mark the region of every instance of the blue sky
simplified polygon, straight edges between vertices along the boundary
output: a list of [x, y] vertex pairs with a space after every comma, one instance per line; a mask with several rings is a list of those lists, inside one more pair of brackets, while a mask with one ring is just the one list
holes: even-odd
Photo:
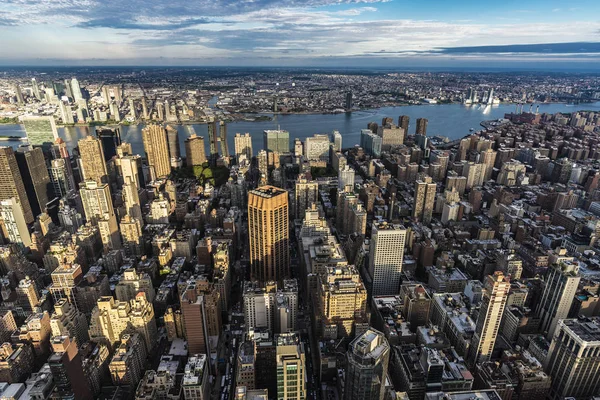
[[[600, 2], [589, 0], [565, 2], [550, 0], [457, 1], [453, 0], [387, 1], [367, 0], [43, 0], [2, 0], [0, 6], [0, 64], [147, 65], [251, 65], [404, 66], [484, 65], [495, 66], [526, 64], [571, 65], [600, 64]], [[538, 46], [512, 47], [525, 44]]]

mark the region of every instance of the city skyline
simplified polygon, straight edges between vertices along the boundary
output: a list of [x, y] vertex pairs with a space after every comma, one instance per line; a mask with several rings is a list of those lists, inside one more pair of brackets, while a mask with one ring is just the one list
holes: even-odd
[[202, 2], [191, 4], [177, 1], [164, 8], [158, 2], [142, 3], [130, 2], [126, 6], [76, 0], [55, 3], [9, 0], [2, 5], [3, 16], [0, 20], [0, 45], [5, 50], [2, 65], [238, 65], [241, 58], [246, 66], [397, 67], [519, 67], [595, 69], [600, 53], [600, 22], [594, 19], [599, 4], [587, 0], [568, 5], [557, 1], [520, 3], [513, 1], [486, 5], [470, 1], [454, 2], [451, 7], [437, 0], [412, 5], [397, 1], [313, 0], [307, 2], [266, 0], [251, 2]]

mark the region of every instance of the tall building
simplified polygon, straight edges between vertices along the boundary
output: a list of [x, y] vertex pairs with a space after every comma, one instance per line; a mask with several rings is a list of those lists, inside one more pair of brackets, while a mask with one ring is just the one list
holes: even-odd
[[380, 157], [382, 149], [382, 137], [375, 134], [369, 129], [361, 129], [361, 146], [366, 153], [376, 158]]
[[21, 247], [28, 247], [32, 244], [31, 235], [29, 231], [23, 210], [17, 199], [13, 197], [9, 199], [0, 200], [0, 227], [2, 230], [3, 236], [11, 243], [17, 244]]
[[148, 164], [152, 172], [152, 178], [154, 179], [166, 177], [170, 174], [171, 170], [169, 153], [169, 149], [167, 143], [167, 137], [165, 129], [159, 125], [150, 125], [142, 130], [142, 135], [144, 147]]
[[281, 334], [276, 336], [276, 356], [277, 378], [277, 400], [303, 400], [307, 398], [306, 385], [306, 380], [305, 355], [304, 344], [296, 333], [290, 333], [286, 334]]
[[554, 335], [546, 358], [545, 369], [552, 379], [552, 383], [549, 398], [553, 400], [561, 400], [566, 398], [581, 399], [590, 399], [600, 392], [600, 364], [597, 359], [600, 352], [600, 318], [584, 319], [567, 319], [558, 321]]
[[285, 154], [290, 152], [290, 143], [289, 132], [284, 130], [265, 130], [263, 133], [263, 138], [264, 142], [263, 149], [269, 152], [273, 152], [281, 154]]
[[52, 331], [52, 336], [69, 336], [79, 347], [89, 340], [89, 336], [87, 330], [88, 325], [86, 316], [80, 311], [65, 299], [64, 298], [57, 301], [54, 308], [54, 312], [51, 316], [50, 324]]
[[121, 336], [120, 341], [109, 364], [109, 369], [112, 382], [115, 385], [128, 385], [132, 388], [135, 388], [143, 376], [146, 368], [146, 361], [147, 353], [145, 344], [142, 336], [137, 333], [130, 334], [128, 333]]
[[39, 301], [39, 294], [34, 280], [27, 276], [26, 278], [21, 280], [18, 285], [16, 289], [17, 297], [17, 301], [22, 308], [29, 314], [33, 312], [38, 305]]
[[352, 109], [353, 101], [352, 103], [353, 97], [353, 95], [351, 91], [350, 91], [346, 93], [345, 102], [345, 108], [346, 110], [350, 110]]
[[77, 102], [83, 99], [83, 98], [80, 86], [78, 81], [74, 76], [71, 81], [71, 90], [73, 97], [74, 101]]
[[489, 361], [497, 338], [499, 329], [506, 304], [510, 287], [510, 282], [509, 278], [504, 276], [501, 272], [497, 271], [492, 275], [488, 275], [485, 280], [482, 303], [476, 323], [476, 328], [469, 354], [468, 360], [472, 366], [481, 362]]
[[330, 145], [330, 141], [328, 135], [320, 134], [316, 134], [311, 137], [307, 137], [305, 140], [305, 156], [306, 160], [315, 162], [320, 161], [327, 163], [329, 163]]
[[379, 126], [377, 131], [377, 135], [381, 137], [382, 141], [382, 150], [389, 150], [393, 147], [399, 146], [403, 144], [404, 142], [406, 132], [404, 132], [401, 128], [397, 126], [392, 122], [388, 120], [386, 124]]
[[315, 181], [310, 181], [305, 178], [301, 178], [296, 182], [295, 189], [294, 217], [298, 219], [303, 217], [305, 213], [306, 209], [310, 208], [312, 204], [317, 204], [318, 200], [318, 183]]
[[35, 78], [32, 78], [32, 91], [34, 96], [37, 100], [41, 100], [42, 99], [38, 84]]
[[369, 272], [372, 282], [371, 296], [392, 295], [398, 295], [400, 287], [403, 260], [407, 231], [403, 226], [389, 223], [384, 221], [373, 223], [369, 252]]
[[236, 160], [239, 165], [244, 158], [249, 164], [252, 159], [253, 153], [252, 144], [252, 140], [250, 134], [246, 133], [243, 135], [237, 132], [234, 138], [234, 143]]
[[19, 169], [32, 212], [36, 216], [44, 212], [49, 201], [49, 197], [54, 197], [51, 191], [51, 186], [45, 159], [43, 152], [41, 148], [33, 148], [30, 146], [20, 146], [15, 153]]
[[204, 137], [193, 134], [185, 140], [186, 160], [186, 164], [188, 167], [192, 167], [196, 165], [200, 165], [204, 164], [207, 160], [205, 152], [205, 148]]
[[497, 152], [493, 150], [488, 148], [480, 153], [480, 163], [484, 165], [484, 176], [483, 181], [489, 181], [492, 177], [493, 170], [495, 163]]
[[105, 250], [121, 249], [121, 245], [120, 236], [109, 188], [107, 184], [98, 184], [94, 181], [85, 181], [81, 186], [80, 191], [80, 195], [87, 221], [98, 226]]
[[52, 344], [53, 353], [48, 360], [53, 379], [56, 386], [55, 391], [58, 396], [63, 399], [72, 398], [79, 400], [93, 399], [93, 395], [88, 386], [87, 381], [82, 368], [83, 363], [76, 343], [67, 336], [58, 336], [52, 338], [51, 344]]
[[547, 339], [551, 341], [559, 321], [563, 319], [567, 318], [577, 291], [580, 280], [579, 271], [579, 267], [577, 263], [562, 262], [549, 267], [545, 281], [545, 287], [537, 307], [536, 313], [541, 320], [539, 330], [546, 334]]
[[344, 191], [348, 185], [351, 189], [349, 190], [352, 191], [354, 187], [355, 179], [355, 170], [347, 164], [345, 167], [338, 172], [338, 191]]
[[12, 147], [5, 146], [7, 147], [0, 147], [0, 200], [15, 198], [21, 206], [26, 223], [30, 223], [34, 222], [34, 217], [28, 198], [26, 190], [19, 169], [16, 157]]
[[317, 303], [316, 317], [319, 336], [325, 339], [338, 339], [352, 336], [363, 326], [368, 325], [367, 310], [367, 291], [355, 266], [351, 265], [341, 265], [336, 267], [327, 267], [327, 274], [319, 274], [317, 289]]
[[418, 118], [416, 122], [416, 134], [426, 136], [427, 130], [428, 120], [424, 118]]
[[83, 180], [88, 181], [94, 181], [98, 184], [108, 183], [108, 175], [103, 148], [103, 143], [100, 138], [95, 138], [92, 136], [88, 136], [78, 141], [78, 145], [80, 154], [83, 176]]
[[59, 137], [55, 121], [53, 116], [26, 116], [22, 118], [23, 127], [24, 126], [29, 144], [33, 146], [41, 146], [48, 147], [52, 145]]
[[227, 126], [225, 122], [224, 121], [220, 121], [219, 130], [219, 137], [221, 148], [221, 152], [223, 157], [228, 158], [230, 155], [228, 147], [227, 132]]
[[408, 133], [408, 132], [410, 117], [406, 115], [400, 115], [398, 119], [398, 126], [399, 126], [404, 130], [405, 134]]
[[332, 136], [333, 150], [336, 152], [341, 152], [342, 150], [342, 137], [341, 133], [337, 130], [332, 131]]
[[143, 255], [142, 236], [142, 222], [128, 215], [125, 215], [120, 222], [120, 230], [122, 239], [123, 249], [125, 250], [125, 254], [130, 257], [139, 257]]
[[117, 155], [117, 148], [122, 144], [120, 132], [120, 128], [97, 128], [96, 131], [96, 137], [100, 140], [103, 153], [103, 159], [107, 162]]
[[289, 220], [288, 191], [272, 186], [263, 186], [249, 192], [248, 205], [248, 228], [250, 251], [251, 273], [252, 277], [263, 282], [272, 280], [279, 281], [288, 277], [290, 273], [289, 246]]
[[168, 143], [169, 153], [171, 158], [179, 159], [181, 157], [180, 150], [179, 134], [176, 128], [169, 125], [166, 128]]
[[343, 400], [384, 400], [387, 372], [390, 354], [390, 347], [383, 333], [370, 328], [364, 333], [356, 338], [350, 343], [347, 355], [347, 366], [345, 380], [344, 394]]
[[207, 291], [202, 288], [200, 282], [191, 282], [184, 291], [180, 299], [180, 307], [183, 319], [184, 330], [188, 344], [188, 349], [189, 353], [210, 354], [209, 342], [210, 332], [210, 328], [220, 330], [220, 319], [217, 324], [211, 324], [211, 315], [217, 314], [220, 318], [220, 303], [218, 291], [212, 290]]
[[52, 183], [52, 187], [53, 193], [56, 197], [61, 198], [65, 197], [68, 193], [75, 189], [75, 187], [71, 186], [72, 180], [69, 175], [70, 171], [70, 168], [68, 168], [66, 160], [62, 158], [50, 160], [50, 166], [48, 169], [50, 179]]
[[431, 222], [435, 201], [437, 185], [433, 182], [431, 177], [427, 176], [422, 179], [415, 182], [415, 190], [413, 210], [412, 217], [426, 224]]

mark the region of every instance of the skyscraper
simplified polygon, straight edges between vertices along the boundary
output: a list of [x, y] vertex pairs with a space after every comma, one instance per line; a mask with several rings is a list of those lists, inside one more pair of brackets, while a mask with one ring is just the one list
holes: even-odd
[[78, 81], [74, 76], [71, 81], [71, 91], [73, 96], [74, 102], [77, 102], [83, 99], [83, 98], [80, 86]]
[[83, 139], [79, 140], [78, 144], [82, 167], [83, 179], [87, 181], [89, 180], [94, 181], [99, 184], [108, 183], [108, 174], [101, 140], [92, 136], [88, 136]]
[[177, 129], [169, 125], [166, 128], [168, 142], [169, 154], [171, 158], [179, 159], [181, 156], [180, 152], [180, 148], [179, 135]]
[[85, 216], [88, 222], [98, 225], [102, 241], [106, 249], [120, 249], [120, 236], [108, 184], [99, 184], [94, 181], [86, 181], [81, 184], [80, 194], [83, 205]]
[[290, 152], [290, 145], [289, 132], [284, 130], [265, 130], [263, 133], [264, 146], [263, 147], [265, 151], [271, 152], [275, 152], [281, 154], [285, 154]]
[[192, 167], [196, 165], [202, 165], [207, 161], [205, 152], [205, 148], [204, 137], [193, 134], [185, 140], [186, 158], [186, 164], [188, 167]]
[[248, 207], [248, 229], [250, 250], [251, 272], [252, 277], [263, 282], [272, 280], [279, 281], [288, 277], [290, 272], [289, 247], [289, 220], [288, 191], [272, 186], [263, 186], [249, 192]]
[[234, 144], [236, 156], [236, 160], [239, 165], [242, 159], [246, 159], [249, 164], [251, 162], [253, 154], [251, 137], [249, 133], [242, 135], [240, 133], [236, 133], [234, 140]]
[[424, 118], [418, 118], [416, 122], [416, 134], [426, 136], [427, 130], [428, 120]]
[[19, 105], [24, 105], [25, 101], [20, 87], [19, 84], [15, 84], [15, 92], [17, 99], [18, 106]]
[[315, 181], [309, 181], [305, 178], [299, 178], [295, 186], [295, 191], [294, 218], [303, 218], [305, 213], [306, 209], [311, 207], [312, 204], [316, 204], [318, 200], [318, 183]]
[[223, 157], [229, 157], [230, 155], [228, 147], [227, 134], [227, 126], [225, 122], [220, 120], [219, 135], [221, 148], [221, 152]]
[[353, 101], [352, 103], [353, 97], [353, 95], [351, 91], [350, 91], [346, 93], [345, 104], [345, 109], [348, 111], [352, 109]]
[[120, 231], [125, 252], [126, 255], [130, 257], [139, 257], [143, 255], [143, 250], [141, 242], [142, 234], [142, 230], [141, 221], [133, 218], [129, 215], [124, 215], [120, 222]]
[[552, 379], [552, 385], [549, 398], [553, 400], [561, 400], [566, 398], [587, 399], [596, 395], [600, 389], [600, 364], [597, 359], [600, 352], [600, 318], [583, 318], [581, 319], [567, 319], [558, 321], [555, 332], [545, 362], [545, 369]]
[[343, 191], [348, 185], [351, 189], [350, 190], [352, 191], [354, 187], [355, 177], [355, 170], [347, 164], [344, 168], [339, 171], [338, 176], [338, 190]]
[[412, 217], [426, 224], [430, 223], [435, 203], [435, 200], [437, 185], [432, 182], [432, 178], [428, 176], [421, 180], [417, 180], [415, 184], [415, 192]]
[[472, 366], [480, 362], [489, 361], [494, 347], [510, 289], [510, 282], [509, 278], [504, 276], [502, 272], [497, 271], [492, 275], [486, 276], [481, 308], [477, 319], [475, 332], [469, 352], [468, 360]]
[[32, 90], [33, 94], [37, 100], [41, 100], [42, 99], [38, 84], [35, 78], [32, 78]]
[[385, 385], [390, 354], [390, 347], [384, 335], [380, 332], [374, 329], [370, 329], [356, 338], [350, 343], [347, 355], [347, 366], [343, 400], [383, 400], [385, 393]]
[[147, 120], [149, 117], [147, 103], [146, 97], [142, 97], [142, 115], [144, 120]]
[[480, 153], [480, 163], [484, 165], [484, 179], [483, 177], [484, 182], [490, 180], [492, 176], [494, 166], [496, 158], [497, 152], [493, 150], [488, 148]]
[[43, 146], [48, 149], [59, 137], [55, 121], [53, 116], [27, 116], [22, 118], [22, 122], [24, 126], [29, 144], [33, 146]]
[[119, 128], [100, 128], [96, 130], [96, 134], [97, 138], [101, 141], [101, 145], [103, 152], [104, 160], [108, 162], [110, 160], [117, 155], [117, 147], [122, 144]]
[[306, 387], [306, 382], [305, 355], [304, 344], [296, 333], [281, 334], [276, 336], [276, 344], [277, 388], [277, 400], [304, 400], [307, 398]]
[[406, 115], [400, 115], [398, 119], [398, 126], [402, 128], [404, 131], [406, 136], [407, 132], [408, 134], [408, 129], [409, 125], [410, 117]]
[[400, 287], [403, 258], [407, 231], [403, 226], [388, 223], [384, 221], [373, 223], [369, 253], [369, 273], [372, 280], [372, 296], [389, 295], [398, 295]]
[[538, 304], [536, 312], [541, 321], [539, 330], [546, 333], [547, 340], [551, 340], [553, 336], [559, 321], [563, 319], [567, 318], [580, 281], [579, 271], [579, 267], [577, 263], [562, 262], [552, 266], [548, 270], [545, 281], [545, 287], [541, 299]]
[[44, 212], [49, 201], [49, 198], [52, 197], [50, 180], [43, 153], [41, 148], [33, 148], [29, 146], [20, 146], [15, 154], [21, 176], [32, 212], [36, 216]]
[[165, 130], [161, 125], [150, 125], [142, 130], [142, 136], [148, 164], [152, 172], [152, 179], [167, 177], [171, 171], [169, 156], [169, 149], [167, 143], [167, 138]]
[[330, 141], [328, 135], [320, 134], [316, 134], [311, 137], [307, 137], [305, 140], [305, 158], [309, 161], [322, 161], [329, 164]]
[[55, 393], [61, 398], [73, 398], [79, 400], [93, 399], [93, 395], [88, 386], [86, 377], [83, 372], [81, 356], [76, 343], [67, 336], [55, 336], [51, 341], [53, 353], [48, 360], [55, 386], [56, 384]]
[[13, 197], [8, 199], [0, 200], [0, 227], [3, 232], [3, 234], [10, 243], [15, 243], [22, 247], [27, 247], [31, 245], [31, 235], [30, 235], [22, 208], [15, 197]]
[[0, 200], [4, 200], [12, 198], [16, 198], [22, 209], [26, 224], [34, 222], [34, 216], [30, 205], [25, 187], [21, 176], [16, 158], [12, 147], [0, 147]]
[[342, 150], [342, 137], [341, 133], [337, 130], [332, 131], [332, 142], [334, 145], [334, 151], [339, 152], [343, 151]]

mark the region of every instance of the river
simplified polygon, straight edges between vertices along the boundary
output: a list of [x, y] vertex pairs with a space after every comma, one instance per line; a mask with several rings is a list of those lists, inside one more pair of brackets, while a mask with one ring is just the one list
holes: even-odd
[[[291, 142], [295, 138], [303, 139], [317, 133], [330, 133], [334, 130], [339, 130], [343, 138], [343, 147], [350, 147], [360, 142], [360, 132], [371, 121], [381, 123], [382, 118], [388, 116], [397, 121], [399, 115], [408, 115], [410, 119], [409, 133], [413, 135], [417, 118], [425, 118], [429, 119], [427, 136], [442, 135], [452, 140], [468, 135], [470, 127], [479, 130], [481, 121], [497, 119], [515, 110], [515, 105], [504, 104], [491, 106], [466, 106], [458, 104], [449, 104], [445, 105], [424, 105], [385, 107], [378, 109], [338, 114], [308, 114], [274, 115], [272, 121], [249, 122], [244, 120], [227, 124], [230, 153], [234, 152], [233, 138], [235, 134], [249, 132], [252, 137], [254, 155], [263, 147], [262, 134], [264, 130], [281, 128], [289, 131]], [[588, 104], [575, 105], [567, 104], [542, 104], [539, 108], [539, 113], [569, 113], [580, 110], [590, 110], [600, 112], [600, 102]], [[121, 126], [122, 140], [131, 143], [134, 153], [144, 154], [141, 132], [144, 125]], [[78, 140], [93, 132], [94, 127], [59, 127], [59, 133], [70, 149], [74, 148]], [[180, 135], [181, 148], [184, 155], [184, 139], [190, 135], [192, 126], [197, 134], [205, 137], [205, 143], [208, 148], [207, 124], [176, 125]], [[25, 136], [23, 125], [0, 125], [0, 136]], [[14, 141], [0, 141], [0, 145], [17, 147], [24, 142]]]

